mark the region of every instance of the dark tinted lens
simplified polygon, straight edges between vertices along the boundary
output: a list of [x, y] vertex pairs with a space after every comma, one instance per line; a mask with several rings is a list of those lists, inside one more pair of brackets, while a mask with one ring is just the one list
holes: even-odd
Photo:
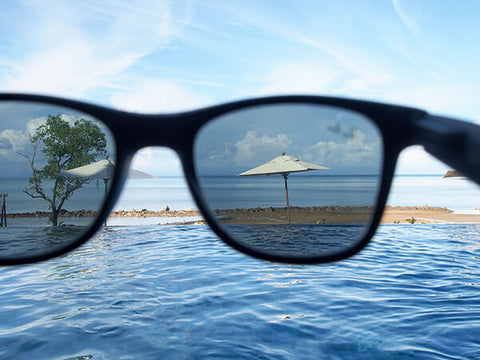
[[111, 133], [102, 122], [78, 111], [51, 104], [20, 101], [1, 101], [0, 106], [0, 195], [1, 222], [0, 235], [0, 260], [5, 259], [11, 260], [43, 255], [69, 245], [81, 237], [94, 222], [101, 208], [113, 176], [114, 141]]
[[372, 218], [380, 185], [382, 158], [382, 139], [378, 129], [370, 120], [361, 114], [344, 109], [313, 104], [279, 104], [252, 107], [229, 113], [213, 120], [201, 129], [195, 144], [195, 155], [196, 169], [203, 197], [211, 211], [226, 232], [240, 244], [260, 253], [293, 258], [303, 258], [329, 256], [348, 250], [360, 241]]

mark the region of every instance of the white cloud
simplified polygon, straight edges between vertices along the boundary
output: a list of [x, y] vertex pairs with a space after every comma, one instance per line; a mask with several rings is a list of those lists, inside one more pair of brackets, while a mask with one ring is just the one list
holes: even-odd
[[[20, 153], [28, 152], [30, 144], [30, 139], [34, 134], [37, 128], [45, 123], [48, 118], [44, 116], [31, 119], [26, 123], [25, 128], [21, 130], [7, 129], [0, 132], [0, 156], [1, 156], [9, 160], [13, 160], [17, 159]], [[60, 117], [71, 125], [79, 118], [73, 115], [61, 114]]]
[[386, 86], [393, 77], [393, 75], [389, 73], [369, 73], [358, 75], [344, 81], [342, 86], [336, 92], [340, 94], [360, 95], [363, 93], [368, 93], [377, 90], [379, 87], [383, 89], [385, 84]]
[[139, 57], [135, 54], [115, 54], [113, 58], [99, 54], [99, 49], [95, 49], [94, 45], [85, 43], [82, 39], [69, 39], [67, 43], [58, 44], [40, 53], [35, 54], [24, 62], [20, 61], [13, 66], [11, 72], [5, 79], [3, 83], [4, 90], [18, 92], [28, 92], [58, 94], [79, 97], [83, 96], [87, 91], [100, 86], [109, 86], [109, 77], [114, 75], [124, 70]]
[[135, 154], [131, 166], [133, 168], [153, 175], [164, 176], [178, 176], [183, 174], [180, 160], [177, 154], [172, 150], [166, 148], [148, 147], [142, 149]]
[[[35, 132], [37, 128], [44, 124], [47, 120], [47, 116], [44, 116], [35, 118], [29, 120], [26, 125], [26, 129], [24, 133], [28, 136], [32, 136]], [[72, 126], [73, 126], [74, 122], [78, 120], [80, 118], [84, 118], [81, 116], [76, 116], [68, 114], [60, 114], [60, 118], [65, 121]]]
[[287, 147], [291, 146], [292, 142], [286, 134], [279, 134], [275, 136], [259, 135], [254, 131], [248, 131], [243, 139], [238, 141], [234, 145], [235, 151], [234, 160], [236, 165], [250, 165], [252, 160], [258, 159], [259, 154], [269, 156], [276, 154], [280, 156], [282, 151], [285, 151]]
[[39, 118], [34, 118], [28, 121], [27, 125], [26, 126], [26, 133], [28, 136], [32, 136], [35, 132], [36, 129], [40, 126], [45, 123], [47, 118], [45, 117], [37, 117]]
[[340, 74], [339, 70], [331, 66], [326, 66], [322, 63], [306, 62], [287, 62], [289, 63], [277, 64], [267, 76], [266, 81], [266, 86], [260, 90], [260, 94], [270, 94], [285, 93], [289, 94], [308, 93], [324, 93], [330, 90], [338, 79]]
[[23, 131], [14, 130], [10, 129], [7, 129], [0, 132], [0, 156], [1, 156], [9, 160], [17, 159], [19, 156], [18, 152], [24, 150], [29, 140], [29, 136]]
[[288, 61], [274, 65], [272, 69], [264, 78], [265, 85], [259, 90], [260, 94], [276, 94], [280, 93], [291, 94], [304, 94], [329, 95], [333, 94], [342, 95], [355, 96], [359, 94], [367, 94], [382, 89], [392, 81], [393, 75], [385, 70], [375, 69], [369, 69], [370, 65], [364, 67], [354, 66], [348, 62], [342, 61], [337, 61], [337, 57], [344, 57], [340, 54], [331, 55], [327, 54], [332, 58], [319, 58], [315, 60], [303, 61]]
[[23, 9], [25, 16], [29, 16], [29, 26], [22, 28], [17, 41], [24, 43], [21, 55], [9, 60], [5, 77], [2, 81], [3, 91], [41, 92], [66, 96], [82, 97], [89, 91], [100, 87], [117, 88], [118, 75], [126, 71], [138, 60], [165, 45], [174, 37], [182, 31], [175, 16], [171, 15], [172, 10], [168, 1], [147, 1], [137, 2], [133, 5], [127, 2], [106, 2], [86, 1], [81, 3], [59, 1], [47, 7], [42, 1], [33, 1], [27, 3]]
[[413, 17], [409, 16], [404, 8], [403, 3], [401, 0], [393, 0], [393, 2], [394, 8], [398, 16], [401, 20], [404, 25], [411, 31], [415, 31], [417, 27], [415, 21], [411, 18]]
[[[335, 65], [323, 59], [315, 61], [302, 62], [288, 61], [277, 64], [264, 78], [264, 86], [260, 89], [259, 94], [303, 94], [328, 95], [357, 98], [415, 107], [431, 112], [455, 116], [469, 120], [478, 120], [478, 106], [477, 85], [463, 82], [451, 82], [433, 75], [425, 75], [425, 78], [420, 78], [414, 73], [410, 74], [396, 73], [392, 70], [375, 71], [366, 69], [358, 72], [354, 68], [344, 67], [339, 63]], [[371, 63], [375, 64], [377, 60], [373, 59]]]
[[111, 97], [111, 103], [118, 108], [125, 110], [141, 112], [170, 112], [197, 108], [206, 105], [212, 101], [206, 96], [198, 94], [183, 86], [175, 82], [166, 80], [138, 79], [126, 90]]
[[305, 149], [302, 155], [303, 159], [335, 168], [346, 167], [368, 167], [379, 168], [381, 159], [381, 152], [380, 143], [376, 141], [367, 142], [365, 135], [359, 128], [352, 131], [351, 136], [346, 142], [342, 143], [333, 141], [323, 142], [319, 142]]
[[421, 44], [421, 30], [419, 27], [421, 20], [422, 8], [421, 3], [413, 1], [397, 0], [393, 0], [393, 4], [395, 12], [402, 23], [409, 31], [413, 38]]
[[426, 152], [422, 146], [413, 146], [404, 150], [400, 155], [397, 164], [395, 172], [399, 174], [443, 174], [450, 169], [449, 167]]
[[0, 156], [1, 156], [8, 160], [13, 160], [15, 161], [19, 159], [19, 153], [25, 153], [29, 146], [30, 138], [34, 133], [37, 127], [41, 125], [46, 122], [46, 117], [37, 117], [39, 118], [34, 118], [28, 121], [26, 125], [24, 130], [6, 129], [0, 132]]
[[396, 83], [396, 86], [391, 86], [389, 91], [376, 94], [376, 98], [383, 101], [421, 108], [429, 112], [454, 116], [455, 117], [466, 118], [466, 120], [475, 120], [478, 113], [478, 98], [476, 88], [470, 84], [446, 84], [443, 82], [431, 82], [427, 83], [415, 82], [410, 79], [405, 79], [403, 83]]

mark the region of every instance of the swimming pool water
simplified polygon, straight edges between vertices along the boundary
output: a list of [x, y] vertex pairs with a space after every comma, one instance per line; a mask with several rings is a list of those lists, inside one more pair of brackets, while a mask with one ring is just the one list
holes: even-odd
[[0, 359], [324, 359], [471, 359], [480, 357], [480, 225], [443, 225], [383, 225], [370, 245], [356, 257], [338, 263], [310, 266], [297, 266], [264, 262], [238, 253], [222, 243], [206, 226], [117, 226], [104, 228], [87, 244], [71, 254], [35, 265], [0, 268]]

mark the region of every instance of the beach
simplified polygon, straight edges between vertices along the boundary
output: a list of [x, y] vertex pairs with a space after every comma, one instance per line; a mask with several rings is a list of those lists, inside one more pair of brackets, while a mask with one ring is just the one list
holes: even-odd
[[[386, 206], [381, 220], [381, 224], [424, 224], [447, 223], [459, 223], [463, 224], [480, 223], [480, 214], [459, 214], [445, 207], [433, 207], [427, 206]], [[290, 207], [291, 223], [335, 224], [350, 223], [364, 223], [369, 221], [373, 211], [373, 207], [355, 207], [322, 206], [318, 207]], [[267, 207], [267, 208], [231, 209], [214, 210], [215, 215], [219, 217], [224, 224], [270, 224], [283, 223], [287, 221], [287, 213], [286, 208]], [[145, 209], [139, 210], [117, 210], [110, 213], [109, 217], [118, 219], [123, 218], [136, 218], [140, 219], [151, 218], [167, 218], [161, 225], [198, 224], [206, 224], [203, 220], [197, 218], [201, 217], [200, 212], [192, 208], [181, 210], [169, 210], [157, 211]], [[79, 211], [61, 211], [60, 218], [81, 218], [94, 216], [96, 212], [81, 210]], [[35, 212], [33, 213], [19, 213], [7, 214], [9, 218], [45, 218], [49, 216], [48, 212]], [[175, 218], [171, 223], [168, 218]]]
[[[381, 220], [381, 224], [440, 224], [444, 223], [473, 224], [480, 223], [480, 214], [463, 214], [457, 213], [445, 207], [433, 207], [427, 206], [386, 206]], [[373, 211], [373, 207], [355, 207], [322, 206], [318, 207], [290, 207], [291, 223], [312, 224], [357, 224], [369, 222]], [[121, 223], [122, 218], [126, 219], [130, 225], [136, 223], [140, 225], [146, 223], [141, 219], [149, 219], [149, 224], [155, 224], [157, 219], [159, 225], [204, 225], [205, 223], [199, 211], [190, 208], [182, 210], [168, 210], [158, 211], [145, 209], [117, 210], [110, 213], [108, 218], [115, 219], [117, 223]], [[280, 224], [288, 221], [286, 208], [267, 207], [267, 208], [231, 209], [214, 210], [215, 215], [219, 217], [224, 224]], [[95, 216], [93, 211], [80, 210], [78, 211], [61, 211], [59, 218], [85, 218]], [[28, 213], [18, 213], [8, 214], [7, 218], [48, 218], [49, 212], [36, 212]]]
[[412, 218], [415, 218], [415, 224], [442, 223], [448, 223], [469, 224], [480, 223], [480, 212], [477, 214], [467, 214], [457, 213], [444, 207], [438, 207], [422, 206], [418, 207], [410, 206], [386, 206], [385, 210], [382, 217], [381, 222], [385, 224], [400, 223], [412, 223]]
[[[381, 220], [382, 224], [394, 224], [398, 223], [413, 224], [450, 223], [480, 223], [480, 214], [458, 214], [451, 210], [444, 207], [417, 206], [386, 206]], [[326, 206], [322, 207], [291, 207], [291, 222], [296, 223], [328, 223], [332, 224], [347, 223], [361, 223], [368, 220], [372, 211], [371, 207], [349, 207]], [[238, 209], [216, 210], [215, 214], [221, 218], [223, 223], [235, 224], [244, 223], [280, 223], [287, 220], [286, 208], [270, 208]], [[161, 218], [168, 217], [197, 217], [201, 215], [198, 211], [191, 209], [176, 211], [151, 211], [144, 209], [139, 211], [134, 210], [128, 211], [123, 210], [111, 212], [110, 217], [157, 217]], [[183, 222], [165, 223], [174, 225], [183, 224], [203, 224], [205, 221], [193, 221], [191, 222]]]

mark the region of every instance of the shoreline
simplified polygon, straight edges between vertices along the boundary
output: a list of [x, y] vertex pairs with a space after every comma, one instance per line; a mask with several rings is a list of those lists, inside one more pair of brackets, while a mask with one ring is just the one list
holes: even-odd
[[[426, 206], [386, 206], [381, 220], [381, 224], [405, 224], [460, 223], [480, 223], [480, 214], [456, 214], [453, 210], [443, 207], [432, 207]], [[334, 224], [345, 223], [364, 223], [369, 222], [373, 207], [366, 207], [318, 206], [320, 207], [291, 207], [290, 210], [292, 223]], [[266, 224], [285, 223], [287, 219], [286, 207], [280, 208], [267, 207], [261, 208], [215, 210], [215, 214], [220, 217], [223, 224], [236, 224], [240, 223], [255, 224]], [[194, 209], [153, 211], [145, 209], [139, 210], [117, 210], [110, 213], [109, 218], [184, 218], [201, 217], [200, 212]], [[72, 211], [62, 210], [59, 215], [60, 218], [79, 218], [95, 216], [96, 212], [87, 210]], [[7, 214], [7, 218], [48, 218], [50, 213], [38, 211], [29, 213], [15, 213]], [[161, 225], [205, 224], [205, 220], [200, 220], [165, 223]]]

